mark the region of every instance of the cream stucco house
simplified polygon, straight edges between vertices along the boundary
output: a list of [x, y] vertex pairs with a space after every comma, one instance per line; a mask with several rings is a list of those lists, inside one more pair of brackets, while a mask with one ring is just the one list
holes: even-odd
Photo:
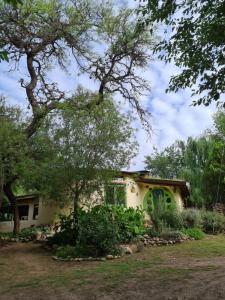
[[[146, 212], [146, 218], [148, 218], [147, 212], [154, 209], [160, 201], [165, 207], [175, 207], [179, 210], [182, 210], [185, 198], [189, 195], [189, 189], [188, 185], [185, 181], [154, 178], [150, 177], [148, 171], [128, 172], [124, 171], [108, 186], [104, 189], [105, 200], [107, 203], [112, 204], [123, 205], [129, 207], [142, 207]], [[39, 226], [54, 223], [59, 213], [68, 213], [72, 210], [69, 207], [62, 209], [53, 202], [48, 202], [44, 201], [37, 195], [27, 195], [18, 197], [18, 202], [20, 218], [20, 224], [21, 228], [26, 228], [32, 226]], [[5, 215], [0, 213], [0, 232], [12, 232], [13, 224], [10, 213], [5, 212]]]

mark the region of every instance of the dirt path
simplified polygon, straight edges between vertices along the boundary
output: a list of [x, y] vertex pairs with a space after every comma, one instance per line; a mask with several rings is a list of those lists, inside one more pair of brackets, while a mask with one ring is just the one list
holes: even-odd
[[38, 244], [14, 244], [10, 243], [0, 248], [0, 300], [88, 300], [96, 299], [107, 300], [120, 300], [129, 299], [142, 300], [157, 299], [161, 300], [166, 299], [202, 299], [206, 300], [225, 299], [225, 237], [211, 237], [203, 241], [168, 247], [150, 248], [143, 252], [112, 261], [102, 262], [70, 262], [66, 263], [53, 261], [50, 254]]

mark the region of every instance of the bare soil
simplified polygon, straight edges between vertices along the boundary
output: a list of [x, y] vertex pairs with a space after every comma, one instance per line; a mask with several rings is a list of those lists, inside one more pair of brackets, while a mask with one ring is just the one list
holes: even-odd
[[44, 249], [40, 244], [30, 243], [26, 244], [14, 243], [0, 244], [0, 300], [88, 300], [100, 299], [105, 300], [123, 300], [128, 299], [143, 300], [156, 299], [160, 300], [167, 299], [173, 300], [190, 299], [203, 300], [225, 299], [225, 236], [212, 236], [200, 241], [195, 241], [173, 246], [167, 246], [148, 248], [142, 252], [111, 261], [101, 262], [60, 262], [52, 260], [52, 253]]

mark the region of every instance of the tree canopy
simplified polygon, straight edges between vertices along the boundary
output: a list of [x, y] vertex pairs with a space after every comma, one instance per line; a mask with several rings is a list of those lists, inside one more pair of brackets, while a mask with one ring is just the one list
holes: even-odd
[[225, 31], [225, 5], [224, 1], [216, 0], [218, 1], [178, 0], [161, 1], [157, 0], [148, 0], [146, 4], [141, 4], [142, 17], [140, 17], [140, 22], [143, 23], [155, 22], [162, 25], [161, 27], [164, 31], [164, 35], [159, 43], [155, 46], [155, 52], [158, 53], [159, 58], [167, 62], [173, 61], [181, 70], [180, 74], [171, 77], [168, 90], [177, 92], [180, 88], [182, 89], [188, 87], [192, 88], [193, 93], [197, 98], [193, 105], [203, 104], [208, 105], [215, 100], [217, 104], [225, 106], [224, 98], [225, 84], [225, 59], [224, 55]]
[[[29, 111], [29, 117], [23, 126], [22, 133], [26, 140], [26, 144], [29, 149], [29, 153], [36, 157], [31, 141], [45, 122], [49, 114], [56, 110], [65, 109], [65, 103], [70, 102], [76, 111], [87, 110], [91, 114], [94, 109], [110, 97], [121, 95], [139, 115], [143, 123], [149, 128], [149, 113], [142, 108], [139, 97], [150, 90], [147, 82], [141, 73], [148, 64], [150, 57], [149, 50], [152, 46], [152, 38], [148, 30], [140, 27], [133, 10], [125, 7], [115, 8], [111, 2], [94, 2], [90, 0], [64, 1], [56, 0], [25, 0], [14, 6], [6, 3], [6, 1], [0, 0], [0, 50], [6, 53], [11, 65], [14, 64], [16, 69], [20, 71], [22, 77], [19, 82], [21, 88], [25, 89]], [[84, 91], [87, 96], [83, 102], [78, 101], [79, 87], [71, 87], [72, 92], [68, 93], [60, 88], [57, 81], [51, 80], [48, 72], [56, 67], [60, 70], [68, 72], [72, 69], [76, 80], [80, 74], [84, 74], [92, 80], [96, 89], [93, 97], [88, 97], [89, 90]], [[13, 192], [13, 181], [4, 182], [3, 189], [11, 203], [16, 203], [16, 198]], [[20, 174], [16, 172], [15, 181], [19, 178]]]
[[216, 113], [214, 119], [214, 130], [209, 130], [204, 134], [196, 139], [190, 138], [186, 141], [178, 141], [161, 151], [156, 150], [153, 154], [146, 157], [146, 169], [154, 176], [173, 179], [176, 178], [183, 179], [189, 182], [191, 187], [191, 195], [188, 204], [200, 207], [205, 206], [211, 207], [210, 206], [218, 202], [225, 203], [225, 152], [225, 133], [224, 129], [225, 123], [225, 112], [222, 110]]

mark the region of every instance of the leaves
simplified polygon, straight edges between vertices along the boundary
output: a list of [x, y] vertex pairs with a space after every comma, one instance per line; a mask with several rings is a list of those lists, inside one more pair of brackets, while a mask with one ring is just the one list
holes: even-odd
[[164, 24], [164, 33], [162, 39], [155, 47], [155, 51], [160, 59], [170, 63], [172, 59], [181, 70], [180, 74], [171, 77], [168, 90], [177, 92], [180, 88], [183, 89], [188, 87], [193, 89], [197, 100], [194, 101], [193, 105], [208, 105], [214, 101], [220, 106], [225, 106], [224, 98], [225, 84], [225, 61], [224, 54], [225, 32], [225, 6], [224, 1], [204, 1], [192, 0], [194, 1], [184, 0], [163, 1], [155, 0], [148, 0], [148, 4], [141, 7], [141, 11], [143, 11], [143, 17], [146, 23], [153, 22]]

